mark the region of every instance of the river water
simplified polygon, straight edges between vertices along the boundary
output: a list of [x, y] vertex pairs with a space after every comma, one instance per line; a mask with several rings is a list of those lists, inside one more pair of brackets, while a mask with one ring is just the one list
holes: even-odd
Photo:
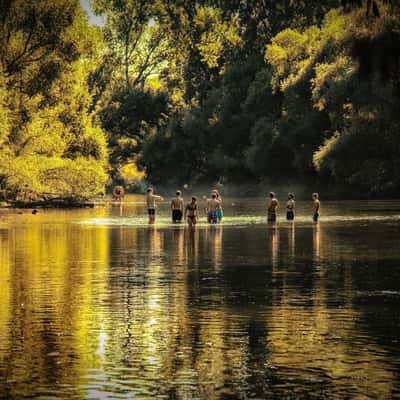
[[94, 209], [73, 211], [45, 210], [33, 215], [27, 210], [22, 213], [2, 210], [0, 220], [0, 399], [297, 399], [400, 399], [400, 202], [323, 202], [320, 223], [312, 224], [310, 203], [298, 202], [296, 223], [285, 222], [282, 210], [276, 226], [266, 225], [266, 199], [224, 199], [224, 220], [222, 226], [208, 226], [202, 222], [195, 230], [169, 224], [168, 204], [163, 204], [155, 226], [148, 227], [142, 196], [129, 196], [123, 206], [107, 204]]

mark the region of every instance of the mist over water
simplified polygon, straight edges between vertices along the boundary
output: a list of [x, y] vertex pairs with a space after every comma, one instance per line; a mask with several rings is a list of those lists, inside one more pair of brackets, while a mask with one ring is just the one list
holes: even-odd
[[266, 198], [224, 198], [224, 220], [221, 226], [207, 226], [203, 219], [196, 229], [170, 224], [169, 202], [162, 203], [154, 226], [148, 226], [143, 196], [127, 196], [123, 206], [109, 204], [90, 210], [40, 210], [38, 215], [4, 212], [0, 224], [0, 399], [34, 398], [89, 399], [125, 398], [152, 399], [338, 398], [366, 398], [389, 399], [400, 396], [400, 353], [398, 339], [400, 332], [400, 261], [399, 236], [400, 203], [394, 202], [322, 202], [320, 224], [312, 224], [310, 202], [298, 202], [295, 224], [285, 222], [283, 200], [277, 225], [266, 225]]

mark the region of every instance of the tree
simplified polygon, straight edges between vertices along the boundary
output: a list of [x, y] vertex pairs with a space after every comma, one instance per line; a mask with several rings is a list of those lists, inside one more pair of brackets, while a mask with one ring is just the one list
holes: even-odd
[[4, 115], [9, 117], [2, 123], [0, 150], [2, 157], [0, 171], [2, 186], [13, 198], [46, 198], [50, 196], [82, 198], [101, 192], [106, 181], [107, 153], [105, 137], [101, 129], [95, 125], [89, 111], [91, 100], [86, 78], [96, 65], [97, 44], [99, 37], [96, 29], [90, 28], [76, 1], [58, 0], [54, 2], [38, 1], [33, 8], [32, 3], [19, 1], [9, 2], [2, 8], [0, 33], [4, 45], [0, 51], [3, 73], [0, 83], [0, 89], [5, 95], [1, 106], [5, 108]]

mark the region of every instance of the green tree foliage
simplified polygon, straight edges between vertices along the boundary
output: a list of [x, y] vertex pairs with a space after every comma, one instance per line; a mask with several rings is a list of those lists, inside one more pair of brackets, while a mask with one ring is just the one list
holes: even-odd
[[2, 44], [0, 51], [1, 68], [0, 91], [2, 96], [0, 106], [4, 119], [0, 126], [0, 152], [2, 159], [0, 167], [1, 183], [9, 196], [27, 198], [67, 197], [82, 198], [101, 192], [106, 181], [107, 147], [104, 134], [93, 122], [93, 118], [88, 111], [92, 100], [87, 85], [88, 74], [95, 68], [99, 36], [97, 30], [89, 27], [77, 1], [67, 0], [26, 2], [17, 0], [2, 2], [0, 29], [0, 40]]
[[114, 181], [123, 182], [123, 177], [120, 172], [126, 165], [136, 161], [138, 153], [142, 150], [142, 143], [145, 137], [155, 131], [161, 128], [168, 112], [168, 108], [166, 96], [162, 93], [154, 93], [151, 91], [143, 91], [127, 87], [113, 91], [102, 108], [97, 112], [102, 126], [108, 135], [108, 141], [110, 156], [110, 163], [112, 167], [111, 175]]
[[286, 107], [288, 119], [301, 109], [297, 101], [306, 101], [309, 112], [296, 116], [297, 125], [307, 127], [304, 137], [310, 146], [305, 146], [302, 153], [306, 161], [312, 158], [314, 165], [324, 178], [332, 178], [336, 183], [349, 184], [366, 193], [374, 194], [385, 193], [392, 194], [397, 193], [400, 187], [399, 176], [396, 172], [398, 165], [398, 153], [400, 142], [398, 138], [399, 118], [395, 110], [399, 110], [399, 84], [398, 65], [400, 56], [399, 15], [389, 13], [384, 4], [380, 4], [380, 9], [383, 14], [380, 18], [367, 18], [361, 9], [346, 14], [335, 10], [327, 14], [321, 28], [312, 27], [300, 32], [288, 30], [278, 34], [267, 48], [266, 59], [273, 67], [273, 82], [275, 90], [282, 91], [284, 98], [284, 105], [294, 103], [294, 108]]

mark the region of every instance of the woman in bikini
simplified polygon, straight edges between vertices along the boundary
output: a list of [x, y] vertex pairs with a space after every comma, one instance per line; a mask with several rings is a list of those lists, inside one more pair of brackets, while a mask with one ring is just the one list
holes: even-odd
[[185, 208], [185, 219], [187, 220], [189, 227], [193, 227], [197, 223], [198, 219], [198, 212], [197, 199], [194, 195], [191, 199], [191, 202], [188, 203]]

